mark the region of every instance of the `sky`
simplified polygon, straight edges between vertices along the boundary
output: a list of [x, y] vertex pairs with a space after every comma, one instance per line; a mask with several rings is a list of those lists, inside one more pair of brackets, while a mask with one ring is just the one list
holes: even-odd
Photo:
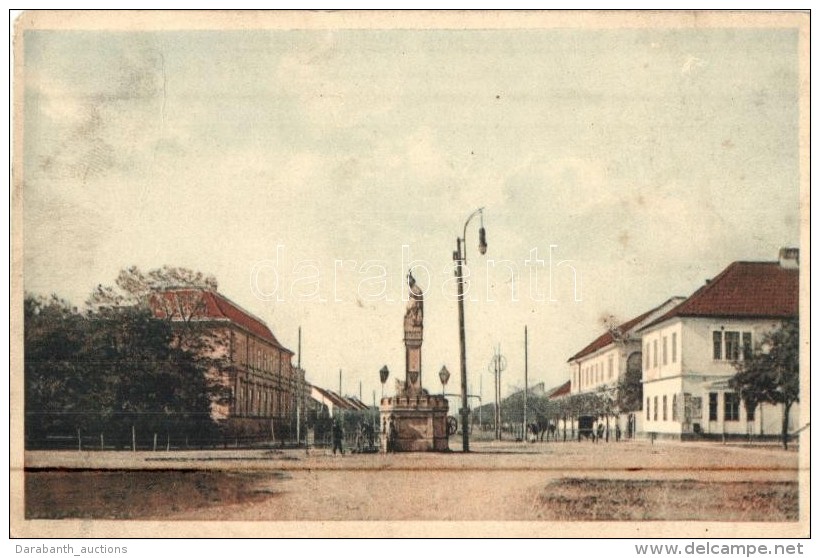
[[215, 275], [221, 293], [264, 320], [283, 344], [296, 352], [299, 326], [302, 330], [302, 363], [309, 381], [337, 391], [342, 370], [342, 391], [370, 402], [382, 392], [377, 372], [385, 364], [392, 373], [385, 394], [404, 373], [403, 322], [408, 266], [425, 290], [422, 384], [439, 393], [438, 370], [445, 364], [452, 374], [447, 392], [459, 391], [458, 319], [452, 256], [468, 215], [481, 206], [488, 245], [485, 256], [477, 252], [479, 217], [465, 229], [470, 292], [465, 308], [469, 392], [491, 398], [493, 377], [487, 367], [497, 345], [508, 360], [502, 383], [505, 394], [524, 385], [524, 327], [529, 328], [528, 381], [554, 387], [568, 379], [567, 359], [604, 331], [604, 320], [625, 321], [677, 295], [688, 295], [735, 260], [776, 260], [778, 248], [800, 243], [797, 31], [786, 28], [556, 29], [387, 29], [127, 32], [30, 30], [24, 36], [23, 218], [25, 291], [35, 294], [57, 293], [80, 307], [97, 284], [112, 284], [119, 270], [134, 265], [146, 270], [171, 264]]

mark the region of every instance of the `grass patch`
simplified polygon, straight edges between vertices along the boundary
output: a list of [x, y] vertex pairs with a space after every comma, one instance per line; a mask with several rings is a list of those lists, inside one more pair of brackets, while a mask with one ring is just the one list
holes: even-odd
[[652, 520], [675, 521], [729, 521], [770, 522], [797, 521], [799, 512], [798, 484], [794, 482], [703, 482], [695, 480], [636, 480], [568, 478], [550, 483], [536, 498], [535, 510], [540, 519], [564, 521], [633, 521]]
[[197, 508], [255, 502], [274, 497], [281, 491], [270, 483], [286, 477], [282, 472], [250, 472], [167, 470], [156, 471], [148, 470], [111, 471], [97, 470], [51, 470], [47, 471], [26, 471], [25, 476], [25, 513], [27, 519], [67, 519], [82, 518], [105, 519], [141, 519], [165, 517], [173, 513]]

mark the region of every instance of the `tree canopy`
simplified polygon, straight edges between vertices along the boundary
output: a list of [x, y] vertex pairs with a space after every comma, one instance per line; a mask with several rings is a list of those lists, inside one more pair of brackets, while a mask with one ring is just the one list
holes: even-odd
[[800, 398], [799, 373], [799, 327], [796, 319], [783, 322], [780, 327], [765, 335], [758, 351], [736, 364], [737, 372], [730, 382], [730, 386], [739, 393], [748, 408], [753, 408], [759, 403], [783, 404], [782, 438], [784, 447], [788, 447], [788, 419], [790, 408]]
[[130, 444], [132, 427], [144, 436], [156, 433], [193, 441], [214, 437], [216, 426], [211, 416], [211, 402], [227, 400], [228, 392], [210, 372], [224, 364], [211, 349], [213, 341], [204, 329], [181, 344], [178, 324], [155, 317], [150, 308], [138, 300], [173, 283], [214, 287], [216, 283], [195, 272], [176, 268], [163, 268], [143, 274], [134, 267], [120, 273], [116, 288], [97, 287], [90, 300], [95, 302], [83, 314], [59, 297], [44, 298], [27, 295], [24, 301], [24, 348], [26, 431], [28, 445], [43, 444], [49, 436], [76, 435], [77, 431], [104, 435], [112, 443]]

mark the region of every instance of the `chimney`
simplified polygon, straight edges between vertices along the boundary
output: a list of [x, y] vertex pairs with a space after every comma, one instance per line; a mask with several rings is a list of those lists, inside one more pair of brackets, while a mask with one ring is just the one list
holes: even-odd
[[799, 267], [799, 248], [781, 248], [779, 252], [779, 263], [782, 268], [789, 269], [795, 269]]

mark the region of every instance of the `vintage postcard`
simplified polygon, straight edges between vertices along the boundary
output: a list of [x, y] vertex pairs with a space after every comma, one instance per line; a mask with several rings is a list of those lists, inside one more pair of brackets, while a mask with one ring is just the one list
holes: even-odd
[[15, 26], [12, 215], [11, 528], [12, 537], [748, 537], [801, 538], [809, 535], [809, 14], [797, 12], [592, 12], [31, 11], [20, 14]]

